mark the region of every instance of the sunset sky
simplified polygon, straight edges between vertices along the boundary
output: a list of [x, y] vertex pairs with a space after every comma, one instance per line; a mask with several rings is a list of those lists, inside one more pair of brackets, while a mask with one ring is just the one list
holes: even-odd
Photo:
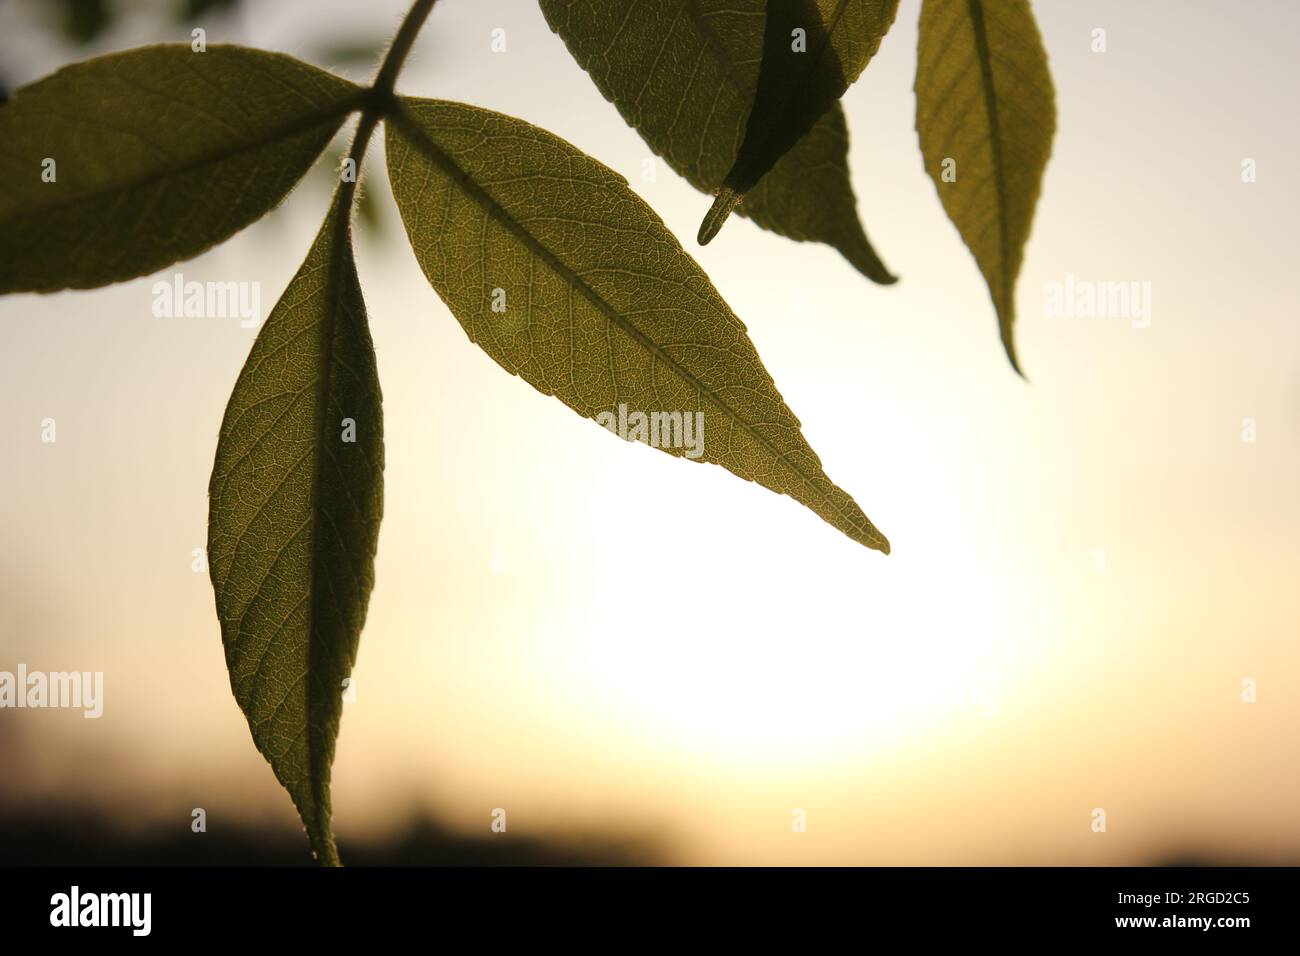
[[[721, 470], [624, 443], [498, 368], [465, 334], [420, 273], [388, 193], [378, 135], [362, 183], [378, 201], [382, 231], [357, 230], [357, 258], [384, 390], [385, 504], [373, 595], [334, 765], [335, 828], [341, 841], [384, 834], [419, 808], [486, 835], [493, 807], [508, 810], [510, 834], [635, 833], [660, 842], [671, 860], [692, 863], [1152, 863], [1174, 852], [1294, 862], [1300, 857], [1300, 648], [1300, 376], [1294, 56], [1300, 6], [1286, 1], [1035, 2], [1056, 88], [1058, 128], [1017, 293], [1022, 380], [1007, 366], [987, 288], [921, 166], [913, 92], [919, 3], [905, 0], [880, 52], [844, 99], [860, 215], [898, 285], [872, 286], [828, 246], [792, 243], [736, 218], [704, 249], [694, 239], [709, 201], [660, 161], [646, 181], [647, 146], [601, 95], [530, 1], [440, 0], [398, 85], [402, 93], [471, 102], [548, 128], [620, 173], [661, 216], [739, 316], [831, 478], [851, 494], [894, 545], [888, 557], [856, 545], [794, 502]], [[209, 577], [190, 568], [206, 537], [207, 484], [225, 402], [256, 333], [235, 319], [156, 319], [151, 288], [158, 278], [259, 282], [266, 312], [300, 264], [330, 200], [323, 161], [276, 212], [211, 252], [152, 276], [94, 291], [0, 298], [0, 669], [103, 671], [104, 717], [65, 711], [0, 711], [0, 810], [35, 813], [52, 801], [100, 807], [125, 829], [189, 828], [191, 807], [208, 807], [209, 818], [300, 827], [230, 693]], [[390, 35], [405, 2], [252, 2], [238, 15], [211, 19], [207, 39], [278, 49], [332, 68], [320, 49]], [[35, 4], [0, 4], [0, 62], [12, 86], [80, 57], [32, 21]], [[1150, 321], [1048, 315], [1048, 295], [1068, 281], [1150, 283]], [[141, 2], [137, 16], [92, 52], [189, 37]], [[41, 442], [43, 419], [57, 421], [57, 442]], [[791, 832], [792, 810], [806, 811], [807, 833]], [[1090, 50], [1094, 28], [1106, 29], [1107, 52]], [[1093, 808], [1106, 810], [1107, 832], [1091, 831]], [[1257, 182], [1242, 182], [1242, 160], [1256, 160]], [[496, 27], [506, 29], [506, 53], [489, 48]], [[1242, 702], [1243, 679], [1255, 681], [1257, 702]]]

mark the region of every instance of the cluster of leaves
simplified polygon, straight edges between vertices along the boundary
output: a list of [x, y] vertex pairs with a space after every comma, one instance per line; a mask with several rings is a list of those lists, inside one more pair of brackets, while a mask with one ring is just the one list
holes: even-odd
[[[382, 502], [383, 445], [380, 385], [351, 243], [358, 170], [380, 122], [393, 195], [418, 265], [470, 337], [504, 368], [588, 418], [625, 404], [707, 415], [712, 436], [701, 458], [797, 500], [853, 540], [888, 554], [889, 544], [850, 496], [830, 481], [735, 315], [690, 255], [621, 177], [550, 132], [473, 105], [397, 96], [393, 83], [434, 0], [416, 0], [371, 87], [363, 88], [286, 55], [238, 47], [152, 46], [81, 62], [20, 90], [0, 112], [0, 292], [86, 289], [138, 277], [200, 253], [258, 219], [283, 199], [353, 113], [361, 115], [331, 206], [306, 258], [261, 329], [224, 412], [209, 492], [209, 561], [231, 685], [257, 746], [291, 795], [319, 860], [338, 863], [332, 832], [329, 781], [346, 680], [353, 666], [371, 588]], [[540, 0], [546, 18], [604, 93], [673, 169], [716, 200], [701, 225], [700, 242], [711, 240], [733, 210], [781, 236], [830, 244], [872, 281], [893, 282], [857, 219], [840, 97], [867, 65], [896, 15], [897, 0], [653, 0], [622, 4]], [[1039, 37], [1025, 0], [923, 0], [917, 94], [922, 154], [948, 211], [987, 278], [1011, 358], [1012, 290], [1053, 131], [1052, 93]], [[509, 290], [507, 314], [490, 308], [497, 289]], [[955, 183], [943, 174], [952, 157], [964, 166]], [[52, 157], [58, 176], [41, 175]]]

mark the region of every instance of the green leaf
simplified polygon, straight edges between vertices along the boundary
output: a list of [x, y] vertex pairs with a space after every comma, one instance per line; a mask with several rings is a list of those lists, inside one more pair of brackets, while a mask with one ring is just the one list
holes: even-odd
[[[887, 553], [890, 545], [849, 496], [829, 481], [738, 319], [653, 211], [615, 173], [552, 134], [517, 119], [463, 104], [407, 99], [386, 123], [387, 160], [394, 196], [416, 255], [425, 275], [473, 340], [502, 366], [585, 417], [626, 416], [632, 436], [634, 415], [683, 413], [682, 422], [705, 420], [698, 457], [799, 501], [855, 541]], [[673, 455], [696, 457], [680, 430], [658, 444]]]
[[[764, 32], [764, 0], [646, 0], [624, 4], [594, 4], [580, 0], [539, 0], [546, 19], [603, 94], [673, 170], [709, 196], [717, 192], [734, 162], [757, 87]], [[738, 211], [765, 229], [794, 240], [823, 242], [839, 250], [858, 271], [880, 284], [895, 281], [868, 240], [859, 221], [847, 163], [848, 137], [843, 113], [837, 103], [820, 118], [745, 198]]]
[[350, 242], [348, 191], [341, 190], [310, 251], [261, 330], [235, 386], [224, 417], [210, 486], [209, 563], [232, 688], [257, 745], [291, 796], [305, 824], [316, 858], [327, 864], [339, 863], [331, 828], [330, 773], [342, 707], [343, 682], [351, 673], [373, 581], [373, 564], [382, 509], [382, 415], [376, 365]]
[[292, 188], [361, 99], [360, 88], [285, 55], [237, 47], [211, 47], [199, 54], [185, 44], [139, 48], [73, 65], [18, 91], [0, 113], [0, 293], [94, 287], [143, 275], [199, 253], [237, 232], [273, 208]]
[[1054, 94], [1046, 53], [1027, 0], [924, 0], [921, 14], [916, 85], [918, 134], [925, 167], [935, 184], [944, 207], [985, 277], [997, 312], [1002, 342], [1013, 368], [1022, 375], [1013, 340], [1015, 288], [1055, 130]]
[[867, 66], [896, 16], [898, 0], [768, 0], [758, 83], [743, 140], [734, 163], [700, 228], [698, 241], [706, 245], [745, 196], [839, 99]]

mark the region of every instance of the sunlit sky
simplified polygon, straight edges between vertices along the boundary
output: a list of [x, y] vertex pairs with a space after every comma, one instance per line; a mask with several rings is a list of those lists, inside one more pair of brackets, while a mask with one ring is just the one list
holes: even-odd
[[[660, 163], [655, 181], [642, 178], [648, 147], [624, 124], [526, 0], [440, 0], [398, 85], [401, 92], [469, 101], [549, 128], [627, 177], [701, 265], [741, 319], [827, 470], [892, 540], [889, 558], [855, 545], [797, 504], [724, 472], [623, 443], [502, 371], [468, 339], [420, 274], [386, 190], [378, 139], [364, 184], [379, 201], [383, 232], [359, 231], [356, 250], [383, 383], [387, 467], [377, 578], [334, 768], [335, 826], [342, 839], [382, 833], [420, 805], [471, 831], [487, 830], [492, 807], [507, 808], [511, 832], [542, 836], [584, 828], [652, 834], [685, 863], [1135, 863], [1175, 850], [1264, 856], [1300, 846], [1295, 731], [1299, 721], [1300, 327], [1294, 283], [1299, 216], [1294, 49], [1300, 6], [1287, 2], [1036, 2], [1057, 91], [1058, 130], [1018, 291], [1021, 381], [1004, 359], [988, 293], [922, 168], [913, 122], [917, 2], [906, 0], [876, 59], [845, 97], [860, 214], [899, 284], [873, 287], [827, 246], [793, 244], [737, 218], [705, 249], [693, 237], [709, 201]], [[105, 805], [126, 825], [189, 828], [191, 806], [296, 827], [293, 809], [252, 743], [227, 681], [209, 580], [190, 565], [205, 539], [207, 481], [225, 401], [256, 333], [233, 319], [155, 319], [145, 278], [93, 292], [0, 298], [0, 669], [103, 670], [105, 717], [50, 711], [0, 712], [1, 803], [77, 799]], [[273, 214], [207, 255], [162, 272], [200, 281], [259, 281], [267, 308], [299, 265], [330, 198], [323, 165]], [[243, 15], [212, 20], [208, 39], [264, 46], [319, 61], [321, 45], [391, 33], [404, 2], [248, 2]], [[1152, 321], [1046, 316], [1045, 289], [1066, 279], [1150, 282]], [[32, 4], [0, 7], [6, 80], [25, 83], [78, 56], [27, 24]], [[139, 4], [142, 15], [95, 51], [184, 37]], [[1241, 182], [1242, 159], [1257, 160], [1258, 182]], [[53, 417], [58, 442], [41, 443], [41, 420]], [[807, 811], [807, 833], [791, 832], [792, 809]], [[1257, 703], [1241, 702], [1243, 678], [1257, 681]], [[1107, 52], [1090, 51], [1095, 27], [1107, 30]], [[489, 49], [495, 27], [506, 28], [506, 53]], [[1097, 807], [1107, 811], [1107, 833], [1089, 828]]]

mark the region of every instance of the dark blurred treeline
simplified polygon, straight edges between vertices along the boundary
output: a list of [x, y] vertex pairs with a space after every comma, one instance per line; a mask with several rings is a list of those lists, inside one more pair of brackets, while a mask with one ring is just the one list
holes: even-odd
[[[313, 866], [305, 835], [271, 828], [212, 826], [205, 833], [194, 833], [182, 827], [127, 832], [86, 810], [52, 809], [38, 813], [0, 810], [0, 866]], [[341, 858], [350, 866], [519, 866], [656, 865], [664, 862], [658, 849], [646, 840], [611, 837], [571, 837], [542, 840], [508, 833], [473, 836], [447, 829], [428, 816], [415, 819], [391, 838], [371, 843], [339, 840]]]

